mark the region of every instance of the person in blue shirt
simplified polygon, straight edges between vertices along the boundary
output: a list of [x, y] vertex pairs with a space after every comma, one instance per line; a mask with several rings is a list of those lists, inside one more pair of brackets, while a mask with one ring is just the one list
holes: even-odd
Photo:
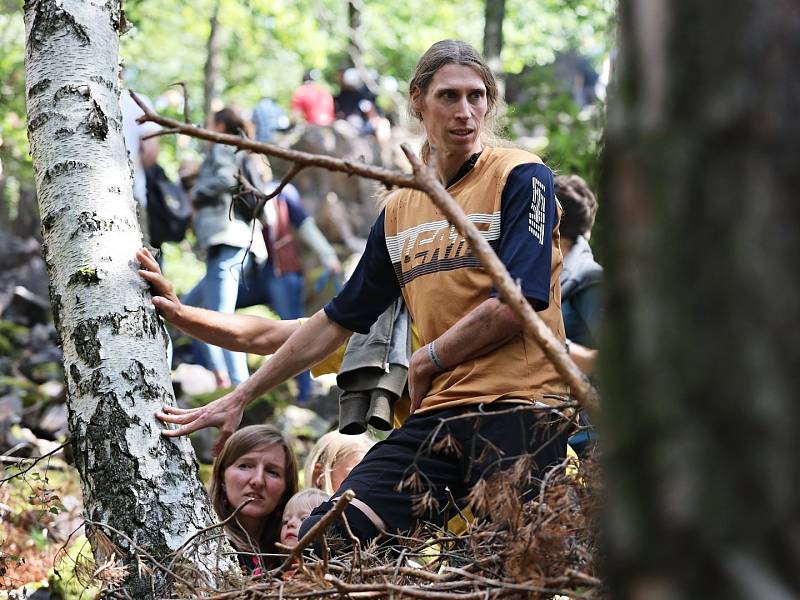
[[[570, 356], [579, 368], [589, 375], [593, 372], [596, 359], [603, 308], [602, 279], [603, 269], [595, 260], [589, 242], [598, 206], [595, 195], [581, 177], [576, 175], [561, 175], [554, 178], [554, 189], [563, 209], [560, 227], [560, 246], [565, 259], [560, 277], [561, 291], [561, 308], [565, 326], [567, 350]], [[581, 458], [592, 448], [597, 437], [586, 414], [581, 413], [579, 422], [582, 428], [569, 438], [569, 443]]]
[[570, 356], [585, 373], [592, 373], [596, 358], [600, 325], [603, 308], [601, 284], [603, 269], [595, 260], [589, 242], [598, 206], [595, 195], [581, 177], [576, 175], [558, 175], [554, 181], [555, 193], [563, 208], [560, 226], [560, 246], [565, 260], [560, 278], [561, 288], [561, 305]]

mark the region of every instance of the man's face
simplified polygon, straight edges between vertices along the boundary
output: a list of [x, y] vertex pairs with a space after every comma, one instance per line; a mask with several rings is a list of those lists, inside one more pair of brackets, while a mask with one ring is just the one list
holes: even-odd
[[469, 66], [449, 64], [437, 70], [424, 96], [418, 90], [413, 97], [414, 106], [421, 116], [428, 140], [438, 151], [447, 154], [463, 155], [465, 159], [481, 149], [480, 137], [488, 107], [485, 83], [479, 74]]

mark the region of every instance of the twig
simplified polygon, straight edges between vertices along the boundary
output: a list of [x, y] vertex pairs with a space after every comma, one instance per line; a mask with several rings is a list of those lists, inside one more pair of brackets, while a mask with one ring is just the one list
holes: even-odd
[[266, 200], [269, 200], [279, 195], [298, 173], [306, 167], [306, 165], [299, 163], [294, 163], [289, 171], [281, 181], [276, 189], [266, 195]]
[[186, 124], [191, 124], [189, 102], [189, 95], [187, 86], [185, 81], [181, 80], [173, 83], [168, 87], [176, 86], [180, 86], [183, 91], [184, 104], [183, 108], [184, 116], [184, 120]]
[[177, 549], [173, 553], [173, 557], [170, 563], [170, 569], [174, 564], [175, 560], [177, 560], [184, 549], [191, 543], [201, 535], [211, 530], [224, 527], [229, 522], [234, 519], [243, 508], [255, 500], [253, 498], [249, 498], [243, 502], [226, 518], [224, 520], [205, 527], [197, 531], [191, 536]]
[[[241, 186], [241, 192], [237, 196], [243, 193], [248, 194], [252, 194], [257, 200], [249, 219], [254, 222], [251, 232], [250, 246], [252, 246], [255, 224], [257, 217], [261, 212], [266, 204], [272, 196], [268, 196], [263, 192], [251, 184], [243, 174], [238, 172], [234, 177]], [[232, 218], [232, 212], [234, 209], [234, 204], [237, 200], [237, 197], [234, 197], [234, 201], [231, 205], [228, 216], [229, 220]]]
[[566, 569], [566, 575], [574, 579], [579, 580], [582, 584], [598, 587], [602, 587], [602, 581], [597, 578], [581, 572], [574, 569]]
[[55, 454], [67, 446], [71, 442], [67, 441], [54, 449], [38, 457], [31, 458], [26, 460], [32, 460], [33, 462], [27, 467], [19, 471], [0, 480], [0, 485], [10, 480], [23, 475], [31, 470], [41, 461]]
[[304, 549], [325, 532], [325, 531], [334, 520], [340, 517], [347, 506], [355, 497], [355, 493], [351, 490], [346, 490], [337, 501], [336, 505], [321, 518], [298, 542], [298, 543], [280, 567], [270, 571], [268, 575], [277, 575], [293, 564], [294, 560], [300, 557]]
[[350, 573], [352, 577], [353, 571], [357, 565], [362, 578], [363, 580], [363, 567], [361, 561], [361, 546], [360, 541], [354, 534], [349, 524], [347, 517], [343, 515], [342, 520], [345, 530], [353, 545], [353, 554], [354, 554], [352, 567]]
[[152, 563], [166, 574], [171, 576], [185, 585], [192, 591], [197, 592], [195, 584], [170, 570], [161, 563], [146, 550], [133, 541], [127, 534], [108, 524], [85, 519], [84, 523], [94, 527], [105, 528], [120, 536], [124, 539], [131, 545], [132, 549], [148, 558]]
[[[473, 593], [464, 593], [440, 591], [439, 589], [423, 588], [415, 586], [405, 586], [388, 583], [348, 584], [329, 574], [325, 574], [325, 580], [331, 583], [341, 592], [349, 595], [361, 592], [384, 592], [390, 595], [397, 595], [432, 600], [480, 600], [499, 596], [503, 590], [471, 592]], [[468, 582], [453, 582], [449, 584], [443, 584], [439, 587], [459, 588], [468, 587]]]
[[363, 570], [363, 577], [375, 575], [391, 574], [395, 576], [399, 574], [409, 577], [414, 577], [426, 580], [432, 582], [440, 582], [444, 581], [442, 576], [424, 569], [405, 566], [382, 566], [369, 569]]
[[151, 133], [141, 137], [142, 140], [146, 140], [166, 135], [177, 134], [182, 132], [178, 129], [173, 128], [169, 129], [162, 129]]

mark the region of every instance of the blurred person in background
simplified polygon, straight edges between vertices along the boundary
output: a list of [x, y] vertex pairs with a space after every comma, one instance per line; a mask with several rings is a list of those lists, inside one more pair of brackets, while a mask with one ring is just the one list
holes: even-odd
[[[149, 228], [147, 218], [147, 193], [146, 168], [155, 165], [160, 149], [159, 141], [157, 137], [144, 138], [161, 130], [160, 126], [152, 122], [138, 123], [137, 119], [145, 113], [131, 96], [129, 89], [122, 89], [120, 93], [120, 106], [122, 117], [122, 132], [131, 163], [133, 176], [133, 196], [137, 203], [137, 213], [144, 240], [149, 243]], [[137, 94], [138, 98], [152, 110], [153, 106], [151, 100], [142, 94]], [[124, 74], [120, 70], [120, 84], [124, 84]]]
[[318, 69], [311, 69], [304, 73], [302, 85], [294, 93], [291, 100], [291, 111], [294, 118], [301, 119], [310, 124], [324, 126], [330, 125], [334, 120], [334, 100], [329, 91], [319, 81], [322, 75]]
[[271, 98], [265, 96], [256, 106], [252, 112], [251, 118], [254, 128], [254, 136], [256, 141], [269, 143], [273, 141], [274, 136], [276, 132], [288, 129], [290, 125], [290, 121], [285, 111]]
[[[306, 243], [316, 254], [327, 275], [338, 275], [341, 271], [341, 265], [333, 248], [303, 207], [297, 189], [291, 184], [287, 184], [280, 194], [265, 204], [262, 217], [262, 236], [268, 250], [268, 258], [266, 263], [253, 265], [247, 269], [245, 277], [240, 280], [236, 308], [242, 308], [259, 304], [269, 305], [283, 321], [305, 317], [305, 303], [303, 266], [300, 258], [297, 238]], [[310, 372], [305, 370], [295, 378], [298, 389], [296, 401], [302, 404], [310, 399], [312, 384]], [[271, 170], [265, 161], [258, 161], [261, 177], [269, 183], [261, 191], [269, 195], [280, 183], [272, 180]]]
[[[187, 304], [227, 313], [235, 311], [242, 270], [251, 259], [263, 264], [268, 255], [262, 236], [251, 236], [254, 225], [252, 217], [233, 207], [233, 192], [238, 184], [236, 177], [250, 157], [245, 153], [237, 153], [234, 147], [222, 144], [212, 144], [201, 165], [191, 193], [194, 210], [193, 226], [199, 249], [205, 252], [206, 273], [202, 279], [182, 300]], [[249, 375], [245, 354], [228, 350], [209, 344], [202, 344], [203, 362], [214, 374], [218, 388], [242, 383]], [[225, 108], [213, 114], [213, 130], [221, 133], [239, 135], [246, 130], [246, 123], [232, 108]]]
[[[565, 259], [561, 275], [561, 308], [565, 327], [567, 351], [578, 367], [587, 374], [592, 374], [596, 362], [599, 336], [603, 310], [602, 277], [603, 269], [595, 260], [589, 242], [598, 207], [595, 195], [581, 177], [576, 175], [561, 175], [554, 178], [554, 189], [563, 209], [560, 227], [560, 246]], [[586, 415], [581, 412], [579, 422], [580, 430], [569, 439], [569, 443], [582, 458], [596, 441], [596, 435]]]
[[592, 373], [596, 359], [599, 333], [603, 307], [602, 288], [602, 267], [595, 261], [589, 241], [598, 206], [596, 197], [582, 178], [576, 175], [559, 175], [554, 180], [556, 195], [563, 209], [560, 227], [561, 234], [560, 245], [565, 260], [561, 275], [561, 305], [570, 356], [585, 373]]

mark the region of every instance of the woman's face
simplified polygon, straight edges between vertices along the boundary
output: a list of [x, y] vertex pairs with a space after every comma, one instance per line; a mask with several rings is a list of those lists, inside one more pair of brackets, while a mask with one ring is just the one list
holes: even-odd
[[475, 70], [468, 66], [453, 64], [449, 64], [440, 68], [434, 75], [424, 95], [419, 90], [415, 90], [412, 99], [414, 107], [421, 116], [429, 143], [439, 151], [448, 154], [462, 155], [466, 158], [481, 149], [480, 135], [488, 108], [486, 88], [482, 78]]
[[284, 448], [276, 443], [258, 448], [241, 456], [230, 464], [223, 472], [224, 489], [229, 503], [233, 510], [249, 498], [254, 499], [238, 513], [246, 520], [261, 520], [270, 516], [278, 505], [286, 489], [286, 457]]

